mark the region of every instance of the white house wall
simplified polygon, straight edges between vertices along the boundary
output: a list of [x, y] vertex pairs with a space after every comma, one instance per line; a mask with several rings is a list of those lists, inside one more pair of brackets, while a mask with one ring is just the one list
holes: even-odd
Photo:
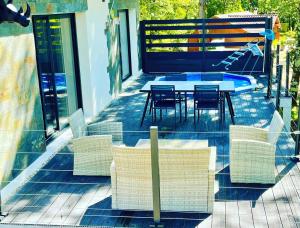
[[112, 101], [112, 97], [109, 93], [109, 76], [107, 72], [108, 60], [108, 51], [106, 43], [105, 27], [108, 16], [108, 3], [96, 0], [88, 0], [88, 10], [85, 12], [76, 14], [76, 21], [78, 45], [79, 61], [81, 79], [83, 106], [86, 117], [93, 117], [107, 106]]
[[[107, 35], [107, 26], [111, 26], [111, 22], [116, 23], [116, 20], [109, 20], [109, 13], [110, 11], [108, 1], [103, 2], [98, 0], [88, 0], [88, 11], [76, 14], [76, 21], [78, 45], [79, 61], [81, 80], [83, 107], [86, 118], [90, 118], [91, 119], [109, 105], [113, 98], [119, 94], [111, 90], [111, 83], [112, 71], [108, 72], [109, 64], [109, 55]], [[138, 41], [136, 9], [129, 9], [130, 38], [131, 56], [132, 70], [133, 78], [136, 78], [139, 74]], [[121, 71], [116, 71], [113, 76], [118, 83], [121, 83], [119, 72]], [[127, 85], [128, 83], [119, 86], [121, 87]]]

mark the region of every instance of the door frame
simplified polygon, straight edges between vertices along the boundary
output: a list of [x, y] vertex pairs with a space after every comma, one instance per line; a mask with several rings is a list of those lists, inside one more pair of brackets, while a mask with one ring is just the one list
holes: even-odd
[[[38, 19], [42, 19], [46, 20], [46, 26], [47, 40], [51, 41], [50, 31], [49, 20], [53, 18], [70, 18], [70, 23], [72, 36], [71, 37], [73, 50], [74, 68], [76, 85], [77, 103], [78, 108], [82, 108], [83, 104], [82, 100], [81, 83], [80, 76], [79, 59], [76, 30], [75, 15], [71, 13], [72, 14], [66, 14], [44, 15], [34, 15], [32, 18], [33, 30], [35, 46], [36, 56], [37, 69], [38, 73], [39, 89], [42, 109], [43, 121], [45, 135], [46, 139], [52, 139], [55, 134], [69, 125], [60, 126], [59, 119], [57, 97], [56, 86], [54, 86], [55, 104], [56, 108], [55, 109], [55, 113], [56, 125], [53, 132], [48, 134], [46, 126], [47, 126], [46, 121], [45, 114], [45, 102], [43, 93], [42, 88], [42, 83], [40, 75], [41, 75], [41, 69], [38, 58], [38, 52], [37, 46], [38, 48], [37, 40], [35, 35], [37, 31], [36, 30], [35, 21]], [[54, 72], [53, 59], [53, 50], [49, 41], [48, 44], [48, 57], [50, 61], [49, 65], [51, 72], [52, 76], [56, 73]], [[55, 81], [55, 77], [51, 77], [54, 79], [54, 84], [56, 85]]]
[[118, 27], [119, 33], [119, 38], [120, 56], [121, 74], [122, 82], [126, 81], [126, 80], [132, 76], [132, 68], [131, 51], [130, 27], [129, 14], [129, 10], [127, 9], [121, 9], [123, 10], [118, 10], [118, 16], [120, 21], [120, 12], [125, 12], [126, 16], [127, 34], [128, 45], [127, 46], [128, 50], [129, 66], [129, 74], [127, 75], [123, 78], [122, 60], [121, 45], [121, 41], [120, 22]]

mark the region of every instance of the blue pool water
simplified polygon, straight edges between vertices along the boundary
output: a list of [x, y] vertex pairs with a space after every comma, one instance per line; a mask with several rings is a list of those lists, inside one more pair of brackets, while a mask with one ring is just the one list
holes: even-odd
[[220, 80], [229, 81], [233, 81], [234, 83], [236, 92], [254, 89], [256, 88], [256, 80], [251, 76], [242, 75], [234, 74], [219, 72], [216, 72], [212, 73], [192, 73], [174, 74], [166, 76], [159, 77], [155, 80], [164, 81], [222, 81]]
[[[58, 93], [62, 93], [66, 92], [67, 88], [66, 81], [66, 74], [64, 73], [55, 73], [55, 84], [56, 90]], [[52, 77], [53, 77], [52, 74], [48, 73], [42, 73], [41, 77], [42, 79], [42, 87], [44, 92], [48, 92], [51, 88], [52, 89], [54, 83]]]

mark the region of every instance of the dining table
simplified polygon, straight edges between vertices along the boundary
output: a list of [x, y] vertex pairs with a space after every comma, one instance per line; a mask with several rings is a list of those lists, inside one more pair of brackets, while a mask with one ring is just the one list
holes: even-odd
[[[141, 127], [143, 124], [148, 107], [150, 98], [151, 98], [151, 86], [154, 85], [173, 85], [175, 88], [175, 92], [179, 94], [184, 94], [186, 98], [188, 93], [189, 94], [193, 94], [195, 85], [219, 85], [219, 89], [221, 96], [221, 118], [222, 124], [225, 120], [225, 99], [226, 99], [228, 106], [229, 111], [231, 118], [232, 124], [235, 124], [234, 115], [235, 117], [233, 106], [230, 95], [231, 92], [235, 92], [235, 86], [233, 81], [148, 81], [140, 90], [140, 92], [147, 93], [147, 96], [143, 111], [142, 117], [140, 125]], [[185, 99], [185, 121], [187, 118], [187, 99]]]
[[[183, 149], [187, 149], [204, 148], [209, 146], [208, 144], [208, 140], [188, 139], [158, 139], [158, 144], [159, 148], [172, 148]], [[139, 139], [135, 147], [143, 148], [144, 147], [150, 147], [151, 145], [151, 140], [149, 139]]]

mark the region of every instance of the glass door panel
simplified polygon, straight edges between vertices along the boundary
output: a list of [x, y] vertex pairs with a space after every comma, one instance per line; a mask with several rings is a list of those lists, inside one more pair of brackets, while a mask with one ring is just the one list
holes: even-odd
[[49, 135], [56, 131], [58, 128], [57, 108], [56, 101], [56, 91], [55, 80], [51, 65], [51, 57], [52, 55], [50, 45], [51, 47], [51, 42], [48, 38], [49, 33], [48, 32], [48, 21], [44, 18], [40, 18], [35, 21], [35, 32], [36, 48], [38, 63], [40, 82], [41, 93], [43, 104], [44, 119], [47, 135]]
[[72, 39], [72, 32], [70, 24], [70, 20], [66, 19], [68, 18], [65, 18], [61, 19], [61, 27], [63, 28], [61, 34], [61, 41], [63, 49], [62, 48], [63, 55], [64, 69], [66, 77], [66, 84], [68, 93], [68, 115], [70, 115], [75, 112], [78, 108], [78, 101], [77, 86], [76, 73], [75, 69], [76, 69], [74, 58], [74, 53]]
[[72, 113], [78, 109], [77, 83], [76, 72], [76, 66], [74, 58], [74, 50], [73, 41], [74, 39], [72, 27], [72, 21], [70, 15], [57, 15], [53, 16], [37, 16], [33, 19], [36, 44], [38, 68], [39, 70], [41, 93], [43, 104], [44, 119], [47, 136], [49, 136], [55, 131], [60, 130], [68, 124], [68, 118]]
[[121, 59], [122, 79], [124, 80], [130, 76], [131, 75], [130, 48], [129, 26], [128, 21], [128, 11], [126, 10], [121, 10], [123, 11], [119, 11], [119, 16], [120, 24], [119, 29], [120, 27], [120, 43]]
[[68, 124], [68, 116], [78, 109], [75, 72], [74, 59], [71, 25], [70, 18], [65, 17], [61, 18], [54, 16], [50, 18], [50, 30], [52, 39], [52, 43], [54, 72], [56, 81], [57, 99], [57, 103], [60, 129], [61, 129]]

